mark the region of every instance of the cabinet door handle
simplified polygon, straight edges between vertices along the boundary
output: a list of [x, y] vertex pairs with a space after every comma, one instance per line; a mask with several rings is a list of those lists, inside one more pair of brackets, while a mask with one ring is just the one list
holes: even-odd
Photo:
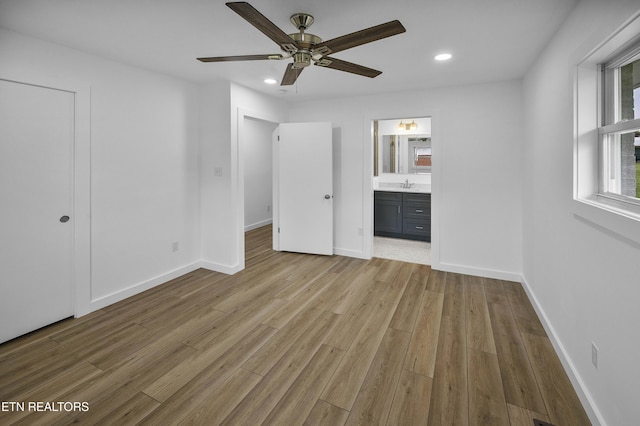
[[421, 226], [416, 226], [416, 229], [420, 230], [425, 229]]
[[400, 211], [400, 207], [398, 204], [397, 209], [397, 214], [398, 214], [402, 213]]
[[418, 209], [414, 210], [417, 212], [415, 213], [423, 213], [423, 210]]

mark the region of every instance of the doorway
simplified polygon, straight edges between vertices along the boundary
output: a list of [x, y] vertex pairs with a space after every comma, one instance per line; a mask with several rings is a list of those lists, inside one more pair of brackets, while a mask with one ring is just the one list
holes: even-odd
[[[331, 165], [331, 138], [332, 132], [330, 123], [279, 123], [239, 111], [238, 152], [240, 200], [243, 222], [241, 244], [241, 267], [244, 268], [247, 255], [253, 247], [247, 247], [246, 231], [267, 227], [278, 220], [287, 224], [286, 228], [273, 237], [273, 245], [276, 250], [295, 251], [306, 253], [333, 254], [333, 227]], [[314, 182], [323, 184], [318, 197], [309, 200], [305, 197], [314, 197]], [[278, 179], [284, 173], [290, 173], [301, 178]], [[284, 156], [290, 159], [278, 165], [275, 158]], [[306, 135], [303, 144], [297, 143], [300, 134]], [[279, 135], [277, 143], [272, 139], [277, 130]], [[280, 210], [273, 204], [279, 202]], [[321, 206], [314, 205], [319, 200]]]
[[243, 138], [241, 143], [244, 162], [244, 226], [245, 232], [265, 226], [272, 223], [272, 196], [273, 192], [272, 175], [273, 171], [272, 148], [272, 135], [279, 124], [253, 117], [245, 116]]
[[251, 261], [256, 248], [251, 245], [255, 238], [246, 238], [248, 232], [272, 235], [270, 229], [273, 215], [272, 202], [272, 172], [273, 168], [272, 149], [272, 134], [279, 124], [271, 118], [240, 110], [238, 117], [239, 122], [238, 129], [238, 170], [242, 220], [242, 232], [240, 236], [240, 263], [243, 269], [247, 261]]
[[372, 180], [373, 200], [372, 211], [373, 221], [372, 256], [421, 264], [431, 265], [431, 227], [432, 223], [431, 206], [432, 163], [433, 154], [431, 116], [415, 117], [407, 116], [391, 119], [372, 120], [372, 174], [368, 177]]

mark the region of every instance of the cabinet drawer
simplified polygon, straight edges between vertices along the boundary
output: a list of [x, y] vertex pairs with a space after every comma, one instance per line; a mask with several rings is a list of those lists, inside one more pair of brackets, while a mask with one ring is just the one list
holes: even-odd
[[430, 202], [431, 194], [423, 193], [404, 193], [403, 196], [403, 202], [408, 203], [418, 204], [422, 204], [426, 203], [430, 205]]
[[393, 201], [402, 202], [402, 193], [397, 192], [379, 191], [374, 191], [374, 200], [377, 201]]
[[430, 219], [430, 205], [423, 203], [422, 204], [408, 203], [404, 202], [403, 205], [403, 213], [405, 218], [426, 219]]
[[403, 233], [412, 235], [423, 236], [430, 236], [430, 220], [403, 219]]

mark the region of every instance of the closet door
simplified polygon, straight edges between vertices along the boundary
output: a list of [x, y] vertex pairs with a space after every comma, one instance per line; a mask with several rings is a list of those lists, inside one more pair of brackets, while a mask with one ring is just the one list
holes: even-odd
[[8, 81], [0, 79], [0, 343], [74, 314], [72, 286], [72, 224], [74, 219], [72, 211], [74, 125], [74, 94], [70, 92]]

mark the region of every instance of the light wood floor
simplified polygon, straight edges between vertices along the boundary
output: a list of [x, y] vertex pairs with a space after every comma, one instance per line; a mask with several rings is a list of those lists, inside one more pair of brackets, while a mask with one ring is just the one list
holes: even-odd
[[231, 276], [200, 270], [81, 318], [66, 320], [0, 346], [0, 401], [35, 402], [88, 402], [88, 412], [58, 412], [0, 411], [0, 424], [126, 424], [165, 425], [173, 424], [280, 425], [384, 425], [533, 425], [533, 417], [559, 426], [591, 424], [520, 284], [435, 271], [426, 266], [381, 259], [363, 260], [334, 256], [315, 256], [271, 251], [269, 226], [247, 233], [246, 270]]

